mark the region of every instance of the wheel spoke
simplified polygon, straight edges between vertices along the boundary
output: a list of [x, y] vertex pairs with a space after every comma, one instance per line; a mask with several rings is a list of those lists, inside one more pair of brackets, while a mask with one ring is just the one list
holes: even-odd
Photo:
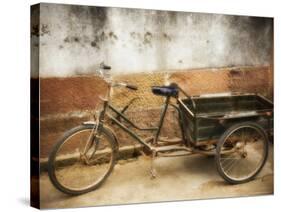
[[100, 154], [102, 155], [98, 156], [95, 158], [94, 159], [90, 158], [91, 165], [93, 162], [99, 161], [99, 160], [104, 158], [107, 159], [109, 155], [110, 157], [111, 153], [106, 153], [104, 154]]
[[228, 172], [232, 170], [233, 167], [234, 169], [235, 165], [236, 165], [242, 160], [240, 159], [236, 160], [235, 160], [233, 164], [232, 162], [232, 166], [231, 164], [227, 169], [228, 170], [225, 170], [226, 173], [230, 173]]
[[[226, 160], [226, 162], [224, 166], [224, 170], [231, 166], [234, 162], [235, 164], [235, 161], [238, 159], [234, 159], [230, 160]], [[225, 162], [225, 161], [224, 160], [224, 162]]]

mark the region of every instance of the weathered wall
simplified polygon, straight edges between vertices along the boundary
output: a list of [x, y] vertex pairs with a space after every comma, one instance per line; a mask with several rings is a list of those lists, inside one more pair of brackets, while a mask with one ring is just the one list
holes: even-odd
[[32, 27], [34, 36], [40, 35], [40, 77], [65, 77], [94, 72], [100, 62], [104, 61], [112, 66], [114, 73], [126, 73], [152, 71], [214, 67], [256, 65], [270, 65], [272, 52], [272, 19], [255, 17], [179, 12], [174, 12], [134, 9], [108, 8], [52, 4], [41, 4], [40, 25]]
[[[258, 92], [272, 99], [273, 95], [273, 38], [273, 20], [269, 18], [245, 17], [195, 13], [157, 11], [149, 10], [110, 8], [47, 4], [40, 4], [40, 23], [34, 21], [31, 27], [32, 69], [32, 78], [39, 77], [40, 83], [40, 157], [47, 157], [52, 147], [64, 132], [78, 124], [91, 118], [91, 114], [99, 101], [98, 96], [104, 92], [106, 88], [105, 83], [94, 73], [99, 64], [103, 61], [113, 67], [112, 72], [116, 80], [127, 81], [139, 86], [139, 90], [135, 93], [124, 89], [114, 90], [112, 98], [115, 105], [121, 107], [132, 98], [137, 96], [141, 99], [127, 112], [133, 121], [143, 126], [152, 126], [157, 124], [159, 119], [159, 107], [163, 101], [162, 97], [151, 95], [150, 85], [162, 85], [171, 82], [177, 82], [191, 95], [231, 91]], [[173, 113], [169, 113], [163, 132], [166, 136], [172, 136], [179, 133], [176, 123], [176, 117]], [[135, 144], [129, 137], [113, 126], [120, 140], [120, 145]], [[35, 9], [32, 13], [38, 16], [39, 11]], [[39, 60], [33, 58], [39, 54]]]
[[[215, 69], [192, 70], [180, 72], [161, 73], [142, 73], [116, 76], [116, 80], [131, 82], [139, 87], [139, 91], [131, 91], [124, 88], [114, 90], [112, 98], [112, 103], [118, 107], [122, 107], [134, 97], [141, 98], [133, 104], [126, 113], [132, 121], [142, 127], [149, 126], [156, 126], [159, 121], [160, 112], [159, 107], [164, 100], [163, 97], [152, 95], [150, 85], [162, 85], [166, 81], [176, 82], [191, 95], [195, 95], [207, 93], [212, 93], [236, 91], [247, 92], [257, 92], [272, 99], [273, 85], [273, 77], [270, 67], [243, 67]], [[91, 119], [96, 105], [99, 101], [97, 96], [104, 92], [106, 87], [102, 79], [95, 76], [82, 76], [80, 77], [56, 78], [44, 78], [40, 80], [41, 90], [41, 103], [40, 107], [41, 111], [40, 123], [41, 131], [40, 137], [41, 141], [41, 157], [47, 157], [52, 147], [64, 132], [69, 129]], [[170, 136], [176, 135], [179, 136], [179, 129], [177, 123], [177, 117], [174, 113], [170, 113], [167, 118], [161, 135]], [[137, 144], [134, 140], [120, 129], [108, 122], [117, 134], [121, 146]], [[144, 136], [151, 136], [147, 132]]]

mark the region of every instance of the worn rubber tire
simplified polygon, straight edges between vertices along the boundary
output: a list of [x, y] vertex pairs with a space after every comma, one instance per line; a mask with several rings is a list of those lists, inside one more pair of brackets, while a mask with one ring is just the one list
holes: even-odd
[[109, 130], [105, 128], [102, 129], [102, 133], [104, 133], [108, 139], [112, 149], [112, 162], [107, 172], [101, 180], [96, 184], [89, 188], [82, 190], [72, 190], [65, 187], [59, 183], [55, 175], [54, 166], [54, 161], [56, 157], [57, 152], [60, 148], [60, 147], [64, 142], [67, 138], [68, 138], [73, 134], [86, 129], [91, 129], [95, 126], [93, 125], [80, 125], [66, 132], [56, 145], [54, 147], [49, 157], [48, 164], [48, 171], [49, 177], [53, 185], [60, 191], [69, 195], [78, 195], [86, 193], [94, 190], [98, 188], [107, 178], [113, 170], [118, 154], [118, 148], [116, 147], [116, 143], [114, 142], [114, 138]]

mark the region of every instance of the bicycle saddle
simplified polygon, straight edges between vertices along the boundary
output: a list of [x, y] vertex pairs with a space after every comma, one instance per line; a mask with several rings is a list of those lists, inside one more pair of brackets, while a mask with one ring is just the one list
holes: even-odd
[[152, 91], [153, 94], [163, 96], [177, 97], [178, 95], [178, 89], [176, 85], [171, 85], [167, 86], [153, 86], [151, 87]]

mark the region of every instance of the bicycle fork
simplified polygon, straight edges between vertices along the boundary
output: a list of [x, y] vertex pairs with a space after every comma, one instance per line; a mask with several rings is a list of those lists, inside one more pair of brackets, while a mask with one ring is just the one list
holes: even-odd
[[[108, 105], [108, 99], [110, 95], [111, 90], [111, 86], [109, 86], [109, 90], [107, 94], [107, 98], [99, 97], [103, 102], [103, 109], [96, 119], [96, 121], [95, 128], [93, 128], [82, 153], [80, 153], [80, 157], [82, 161], [88, 165], [91, 165], [90, 160], [94, 155], [95, 154], [99, 144], [101, 128], [103, 127], [105, 112]], [[87, 155], [88, 151], [90, 150], [93, 145], [93, 151], [88, 159]]]
[[[88, 165], [91, 165], [90, 160], [94, 155], [95, 154], [99, 144], [100, 136], [98, 132], [99, 132], [99, 122], [97, 122], [97, 123], [91, 132], [91, 133], [82, 152], [80, 152], [80, 157], [83, 162]], [[93, 147], [93, 151], [89, 157], [87, 155], [88, 151]]]

